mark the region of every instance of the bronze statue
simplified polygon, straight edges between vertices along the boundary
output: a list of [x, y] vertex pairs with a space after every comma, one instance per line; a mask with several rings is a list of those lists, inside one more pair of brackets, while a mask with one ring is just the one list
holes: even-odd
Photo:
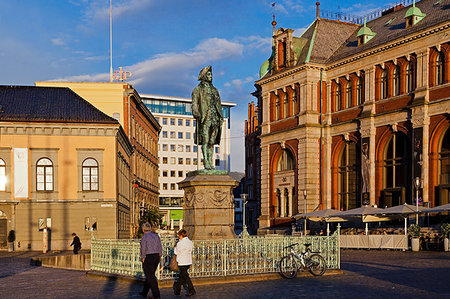
[[196, 144], [201, 145], [203, 154], [205, 169], [210, 170], [215, 169], [213, 162], [214, 144], [220, 144], [222, 126], [223, 122], [222, 107], [218, 90], [212, 84], [212, 66], [207, 66], [201, 70], [197, 81], [202, 81], [194, 89], [192, 93], [192, 112], [197, 122], [196, 131]]

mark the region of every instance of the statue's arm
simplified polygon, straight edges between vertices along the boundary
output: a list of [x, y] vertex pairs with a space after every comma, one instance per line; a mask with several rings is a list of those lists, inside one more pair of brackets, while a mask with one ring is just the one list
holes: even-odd
[[216, 98], [217, 98], [216, 104], [217, 110], [222, 119], [223, 119], [222, 110], [221, 100], [220, 97], [219, 93], [217, 89], [215, 89]]
[[193, 89], [192, 96], [192, 113], [195, 118], [197, 118], [200, 116], [199, 105], [199, 91], [197, 87]]

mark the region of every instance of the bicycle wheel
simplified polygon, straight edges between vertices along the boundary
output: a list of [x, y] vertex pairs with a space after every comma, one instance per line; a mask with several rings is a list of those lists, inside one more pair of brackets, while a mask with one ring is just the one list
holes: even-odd
[[326, 262], [324, 258], [320, 255], [318, 254], [314, 254], [312, 255], [311, 255], [308, 263], [307, 264], [308, 271], [315, 276], [319, 276], [323, 275], [326, 270]]
[[291, 279], [295, 277], [297, 273], [298, 269], [297, 264], [293, 256], [289, 255], [284, 257], [280, 260], [280, 275], [284, 278]]

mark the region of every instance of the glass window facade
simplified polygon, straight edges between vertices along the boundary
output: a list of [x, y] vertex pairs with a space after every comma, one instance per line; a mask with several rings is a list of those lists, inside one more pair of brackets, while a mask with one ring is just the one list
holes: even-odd
[[[147, 107], [152, 113], [163, 113], [167, 114], [186, 115], [192, 115], [192, 104], [185, 102], [178, 102], [165, 100], [153, 99], [144, 99], [144, 103]], [[230, 107], [224, 107], [223, 105], [222, 109], [223, 117], [228, 119], [230, 116]], [[167, 124], [167, 118], [165, 124], [163, 119], [163, 125]], [[191, 125], [186, 122], [186, 126]]]

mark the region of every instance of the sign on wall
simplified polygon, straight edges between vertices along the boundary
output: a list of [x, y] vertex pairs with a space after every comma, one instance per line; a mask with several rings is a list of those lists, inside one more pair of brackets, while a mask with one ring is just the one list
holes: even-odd
[[27, 198], [28, 196], [28, 148], [14, 148], [14, 198]]

